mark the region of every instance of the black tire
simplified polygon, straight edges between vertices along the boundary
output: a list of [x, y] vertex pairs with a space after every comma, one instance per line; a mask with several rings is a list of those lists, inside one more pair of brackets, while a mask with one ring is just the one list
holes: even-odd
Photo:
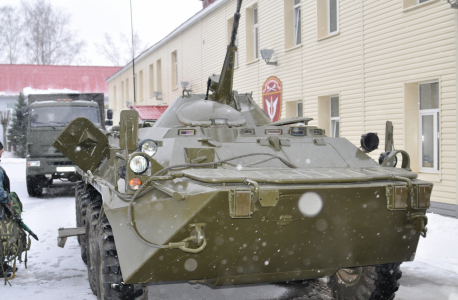
[[368, 266], [350, 269], [340, 269], [331, 279], [329, 283], [333, 295], [336, 300], [391, 300], [395, 298], [395, 293], [399, 288], [398, 280], [402, 277], [402, 273], [400, 269], [400, 263], [391, 263], [382, 265]]
[[33, 176], [28, 176], [26, 180], [27, 189], [29, 196], [34, 197], [38, 197], [42, 196], [43, 190], [43, 182], [39, 177]]
[[[81, 219], [81, 208], [82, 194], [84, 191], [84, 183], [82, 182], [78, 182], [75, 188], [75, 208], [76, 222], [76, 226], [78, 227], [82, 227], [83, 223]], [[77, 240], [80, 245], [81, 245], [81, 236], [77, 236]]]
[[[86, 221], [87, 209], [91, 202], [92, 192], [91, 190], [85, 190], [81, 195], [80, 207], [79, 209], [80, 213], [80, 217], [81, 227], [86, 227]], [[87, 264], [87, 255], [88, 249], [87, 251], [88, 239], [86, 234], [84, 235], [79, 236], [80, 240], [81, 252], [81, 257], [84, 263]]]
[[87, 207], [86, 214], [86, 231], [87, 243], [86, 252], [87, 262], [88, 278], [91, 289], [96, 296], [97, 294], [97, 270], [98, 246], [96, 235], [96, 229], [100, 213], [101, 205], [100, 201], [101, 199], [100, 195], [96, 195], [91, 202]]
[[97, 292], [98, 300], [144, 300], [148, 299], [148, 290], [146, 284], [122, 284], [123, 280], [115, 243], [111, 227], [107, 218], [103, 217], [99, 222], [97, 228], [97, 238], [99, 246], [99, 252], [97, 261], [98, 265], [97, 270], [98, 275], [97, 279], [98, 283], [97, 288]]

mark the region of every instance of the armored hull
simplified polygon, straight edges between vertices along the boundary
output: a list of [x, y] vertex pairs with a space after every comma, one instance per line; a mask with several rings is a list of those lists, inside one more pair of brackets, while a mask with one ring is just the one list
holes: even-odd
[[83, 259], [87, 262], [89, 281], [92, 289], [99, 299], [123, 299], [146, 298], [146, 283], [186, 280], [214, 285], [226, 285], [303, 280], [328, 276], [335, 299], [393, 299], [401, 275], [399, 264], [414, 259], [420, 235], [426, 237], [427, 211], [433, 185], [419, 180], [410, 168], [410, 157], [405, 151], [392, 149], [392, 131], [387, 124], [386, 147], [378, 165], [367, 153], [378, 148], [378, 136], [373, 133], [363, 134], [360, 149], [344, 138], [328, 138], [324, 130], [308, 124], [312, 119], [300, 117], [272, 122], [249, 94], [240, 94], [232, 89], [237, 30], [242, 0], [238, 0], [231, 40], [221, 74], [209, 76], [206, 94], [191, 94], [186, 90], [167, 109], [153, 127], [139, 126], [137, 111], [122, 111], [119, 129], [107, 135], [85, 118], [78, 118], [71, 122], [52, 144], [76, 164], [83, 180], [76, 190], [76, 205], [78, 234], [85, 233], [80, 239]]

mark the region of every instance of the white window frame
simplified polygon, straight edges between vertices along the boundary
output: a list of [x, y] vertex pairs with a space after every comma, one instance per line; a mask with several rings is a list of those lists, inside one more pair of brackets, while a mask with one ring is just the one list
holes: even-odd
[[235, 41], [235, 46], [237, 47], [237, 51], [235, 53], [235, 67], [238, 67], [239, 66], [239, 62], [238, 51], [239, 53], [238, 44], [238, 36], [237, 34]]
[[[422, 82], [418, 84], [418, 94], [419, 122], [419, 126], [418, 130], [419, 134], [419, 171], [427, 173], [440, 173], [439, 165], [440, 165], [438, 144], [440, 137], [439, 119], [440, 107], [440, 86], [439, 89], [439, 107], [435, 109], [420, 109], [420, 85], [425, 84], [438, 83], [438, 81], [431, 81], [427, 82]], [[433, 138], [434, 142], [433, 147], [433, 152], [434, 156], [433, 159], [433, 163], [434, 167], [423, 167], [423, 147], [422, 143], [423, 139], [423, 135], [422, 128], [423, 130], [422, 121], [422, 116], [433, 115]]]
[[178, 64], [177, 55], [177, 51], [174, 52], [175, 64], [175, 88], [179, 87], [178, 86]]
[[[303, 101], [297, 101], [296, 104], [296, 111], [297, 117], [303, 117]], [[299, 104], [302, 107], [300, 108], [299, 109]]]
[[429, 1], [430, 0], [426, 0], [422, 2], [420, 1], [422, 0], [417, 0], [417, 4], [419, 4], [424, 3]]
[[258, 52], [259, 43], [258, 45], [259, 40], [259, 36], [258, 23], [259, 22], [258, 17], [259, 19], [258, 9], [256, 6], [253, 10], [253, 21], [254, 47], [254, 58], [257, 59], [259, 58], [258, 54], [259, 50]]
[[328, 23], [328, 34], [333, 34], [339, 32], [339, 0], [335, 0], [336, 2], [336, 30], [331, 32], [331, 17], [330, 2], [333, 0], [327, 0], [327, 7], [328, 13], [327, 11]]
[[[335, 96], [330, 96], [329, 101], [329, 113], [330, 119], [331, 137], [340, 137], [340, 99], [339, 95], [333, 95]], [[332, 117], [332, 98], [338, 98], [339, 103], [338, 112], [338, 117]], [[336, 136], [336, 132], [337, 122], [339, 125], [339, 129], [338, 136]]]
[[[301, 30], [301, 2], [298, 2], [300, 3], [294, 5], [294, 0], [290, 0], [293, 1], [294, 9], [294, 46], [302, 45], [301, 44], [302, 40], [300, 34], [298, 37], [298, 32], [301, 33], [300, 28]], [[298, 42], [298, 38], [299, 36], [299, 40]]]

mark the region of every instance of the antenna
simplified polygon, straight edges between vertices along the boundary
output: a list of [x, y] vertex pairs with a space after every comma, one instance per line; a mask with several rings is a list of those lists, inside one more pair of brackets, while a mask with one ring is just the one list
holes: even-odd
[[132, 57], [133, 75], [133, 84], [134, 102], [134, 108], [136, 105], [136, 85], [135, 66], [135, 58], [134, 39], [133, 23], [132, 10], [132, 0], [130, 0], [131, 21], [132, 42]]

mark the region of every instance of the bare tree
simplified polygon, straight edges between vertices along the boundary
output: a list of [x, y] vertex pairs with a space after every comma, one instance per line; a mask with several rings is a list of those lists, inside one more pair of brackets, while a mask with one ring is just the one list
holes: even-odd
[[3, 133], [3, 144], [5, 149], [7, 149], [7, 138], [6, 140], [7, 132], [7, 128], [11, 118], [10, 110], [6, 110], [8, 111], [0, 111], [0, 124], [2, 125]]
[[116, 45], [111, 36], [107, 33], [105, 33], [104, 36], [105, 41], [103, 43], [97, 44], [96, 45], [98, 52], [108, 60], [115, 66], [119, 66], [122, 64], [122, 60], [120, 52], [120, 48]]
[[133, 37], [129, 35], [130, 36], [127, 36], [123, 34], [121, 34], [121, 40], [125, 46], [126, 44], [128, 48], [128, 52], [129, 56], [128, 61], [131, 61], [133, 57], [135, 57], [144, 51], [147, 47], [147, 46], [141, 39], [138, 34], [138, 32], [134, 32]]
[[132, 37], [121, 34], [117, 43], [108, 33], [104, 33], [104, 42], [95, 44], [97, 48], [99, 53], [116, 66], [124, 65], [131, 61], [133, 56], [135, 57], [139, 54], [143, 52], [147, 48], [147, 44], [142, 41], [137, 32], [135, 32], [133, 36], [133, 44], [132, 41]]
[[33, 4], [23, 1], [22, 5], [24, 9], [25, 25], [26, 30], [25, 47], [27, 51], [27, 55], [30, 63], [41, 65], [71, 64], [76, 62], [85, 45], [84, 41], [76, 40], [74, 32], [70, 30], [69, 25], [70, 15], [65, 13], [61, 10], [53, 7], [45, 0], [36, 0]]
[[0, 39], [3, 50], [6, 54], [6, 59], [7, 63], [12, 64], [16, 64], [21, 56], [22, 40], [23, 22], [20, 17], [19, 10], [11, 6], [7, 5], [7, 6], [0, 7]]

